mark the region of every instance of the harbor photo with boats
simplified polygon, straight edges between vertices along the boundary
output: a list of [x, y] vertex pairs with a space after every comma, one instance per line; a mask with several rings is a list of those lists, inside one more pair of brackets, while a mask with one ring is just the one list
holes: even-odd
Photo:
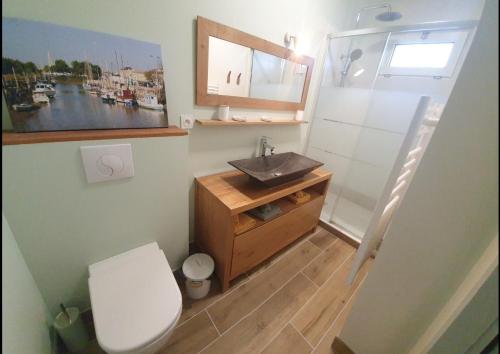
[[14, 130], [20, 132], [96, 129], [144, 128], [168, 127], [168, 120], [165, 89], [165, 74], [163, 66], [160, 45], [124, 37], [35, 21], [2, 17], [2, 87]]

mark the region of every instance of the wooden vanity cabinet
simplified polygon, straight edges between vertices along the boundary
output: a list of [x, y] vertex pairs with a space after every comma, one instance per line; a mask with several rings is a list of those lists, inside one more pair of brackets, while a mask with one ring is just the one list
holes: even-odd
[[[308, 232], [314, 230], [318, 222], [332, 173], [320, 169], [316, 169], [302, 178], [276, 187], [267, 187], [254, 181], [240, 171], [233, 171], [195, 178], [195, 242], [197, 247], [214, 258], [216, 266], [215, 270], [224, 291], [228, 289], [230, 281], [243, 274]], [[257, 219], [254, 225], [246, 231], [237, 233], [236, 226], [243, 213], [267, 203], [277, 204], [281, 209], [281, 213], [271, 219], [264, 221]], [[310, 200], [301, 204], [295, 204], [286, 196], [302, 190], [312, 195]]]

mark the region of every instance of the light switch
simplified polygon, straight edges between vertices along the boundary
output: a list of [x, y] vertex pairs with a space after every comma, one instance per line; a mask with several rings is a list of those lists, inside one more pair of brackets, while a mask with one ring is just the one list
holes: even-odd
[[88, 183], [125, 178], [134, 176], [134, 168], [132, 156], [131, 144], [118, 144], [114, 145], [107, 145], [85, 146], [80, 147], [84, 167]]

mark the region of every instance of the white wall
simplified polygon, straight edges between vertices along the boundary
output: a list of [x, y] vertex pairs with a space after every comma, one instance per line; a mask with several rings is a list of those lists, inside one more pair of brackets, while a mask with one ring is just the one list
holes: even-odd
[[359, 28], [380, 26], [396, 24], [401, 25], [426, 22], [443, 21], [455, 21], [462, 20], [479, 19], [484, 0], [442, 0], [438, 1], [428, 0], [421, 0], [417, 1], [411, 0], [395, 0], [391, 1], [369, 0], [352, 0], [347, 13], [349, 14], [343, 24], [343, 29], [352, 29], [355, 25], [356, 15], [363, 7], [390, 3], [393, 11], [399, 12], [404, 16], [400, 19], [392, 22], [380, 22], [375, 19], [376, 15], [387, 10], [381, 9], [366, 10], [362, 12], [359, 23]]
[[[132, 143], [137, 175], [129, 181], [119, 181], [95, 185], [85, 183], [78, 150], [80, 145], [121, 143], [121, 140], [41, 144], [3, 147], [4, 186], [6, 206], [5, 212], [28, 264], [52, 312], [57, 312], [57, 304], [61, 301], [84, 308], [88, 305], [86, 265], [152, 240], [157, 240], [164, 249], [173, 268], [177, 268], [187, 252], [188, 229], [193, 219], [193, 176], [230, 168], [226, 161], [253, 156], [259, 136], [266, 135], [272, 138], [278, 152], [303, 150], [308, 125], [281, 127], [229, 127], [219, 128], [195, 126], [188, 137], [123, 140]], [[344, 14], [344, 1], [323, 0], [312, 3], [301, 0], [257, 1], [189, 0], [175, 3], [161, 0], [142, 2], [129, 0], [70, 2], [62, 0], [45, 1], [7, 0], [2, 2], [3, 15], [43, 21], [120, 35], [160, 43], [162, 48], [165, 71], [167, 103], [170, 123], [177, 124], [180, 113], [193, 113], [196, 118], [209, 118], [215, 115], [216, 108], [195, 106], [196, 38], [196, 16], [200, 15], [282, 45], [285, 32], [297, 34], [302, 52], [313, 57], [318, 56], [324, 44], [323, 37]], [[318, 63], [313, 75], [305, 116], [307, 121], [317, 91], [314, 87], [320, 72]], [[268, 112], [234, 109], [233, 113], [259, 116], [264, 113], [269, 116], [292, 117], [294, 112]]]
[[435, 132], [404, 199], [393, 220], [370, 273], [361, 289], [340, 337], [358, 354], [397, 353], [406, 353], [423, 332], [450, 297], [490, 242], [498, 233], [498, 1], [488, 0], [475, 38]]
[[464, 353], [466, 348], [471, 348], [466, 354], [479, 354], [492, 338], [491, 334], [483, 347], [479, 346], [476, 350], [472, 350], [477, 340], [496, 322], [496, 330], [498, 335], [499, 289], [499, 275], [497, 266], [495, 270], [485, 282], [460, 314], [430, 350], [428, 354], [455, 353]]
[[49, 332], [49, 324], [50, 318], [46, 305], [38, 288], [27, 266], [5, 217], [2, 212], [2, 353], [17, 354], [34, 353], [47, 354], [51, 352]]

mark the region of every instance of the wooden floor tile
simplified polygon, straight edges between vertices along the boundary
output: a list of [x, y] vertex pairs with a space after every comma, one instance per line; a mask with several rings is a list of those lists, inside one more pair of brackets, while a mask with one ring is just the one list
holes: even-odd
[[216, 277], [211, 281], [211, 285], [210, 290], [207, 296], [201, 299], [190, 299], [187, 295], [185, 288], [184, 280], [179, 282], [179, 286], [181, 290], [182, 296], [183, 310], [180, 317], [178, 324], [180, 325], [191, 318], [222, 297], [232, 291], [232, 289], [238, 287], [242, 283], [248, 280], [248, 276], [243, 275], [230, 282], [230, 288], [223, 294], [221, 291], [220, 283]]
[[209, 353], [220, 354], [229, 353], [233, 354], [240, 353], [256, 353], [263, 349], [315, 292], [316, 286], [308, 279], [303, 275], [299, 273], [282, 288], [278, 291], [261, 306], [225, 333], [209, 346], [201, 353]]
[[309, 238], [310, 242], [311, 242], [321, 249], [325, 249], [330, 245], [337, 239], [335, 235], [334, 235], [328, 231], [322, 228], [318, 227], [318, 232], [317, 232]]
[[197, 353], [211, 342], [218, 337], [217, 331], [213, 325], [205, 310], [175, 329], [174, 332], [164, 348], [158, 353], [165, 354], [184, 354]]
[[311, 347], [294, 327], [288, 324], [280, 333], [260, 354], [303, 354], [310, 353], [312, 349]]
[[317, 347], [314, 349], [313, 354], [334, 354], [331, 348], [331, 346], [335, 337], [338, 336], [346, 321], [350, 312], [361, 284], [361, 282], [356, 289], [346, 305], [345, 305], [333, 324], [327, 331], [324, 335]]
[[352, 286], [346, 283], [351, 270], [354, 257], [352, 255], [323, 286], [318, 291], [307, 305], [302, 308], [293, 319], [292, 323], [297, 330], [304, 336], [311, 345], [316, 346], [320, 341], [322, 336], [334, 321], [366, 273], [371, 262], [369, 261], [362, 267], [357, 277]]
[[355, 248], [344, 242], [338, 239], [337, 239], [317, 258], [304, 270], [304, 274], [310, 278], [316, 285], [321, 286], [330, 277], [332, 273], [336, 271], [345, 260], [355, 252]]
[[216, 303], [208, 307], [208, 311], [216, 326], [222, 334], [224, 332], [244, 316], [263, 303], [267, 298], [295, 275], [321, 252], [318, 248], [308, 241], [299, 245], [284, 257], [256, 277], [252, 278]]

